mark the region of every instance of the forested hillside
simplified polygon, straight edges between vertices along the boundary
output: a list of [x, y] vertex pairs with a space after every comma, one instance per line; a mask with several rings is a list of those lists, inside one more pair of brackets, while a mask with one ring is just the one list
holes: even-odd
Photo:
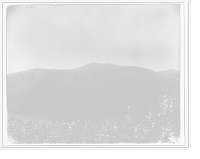
[[92, 117], [86, 114], [84, 117], [75, 119], [65, 118], [61, 120], [53, 120], [36, 116], [23, 115], [12, 111], [8, 111], [7, 131], [7, 135], [9, 140], [11, 144], [179, 144], [181, 138], [180, 129], [180, 107], [179, 100], [175, 98], [164, 96], [158, 100], [159, 105], [155, 107], [148, 107], [146, 111], [148, 113], [141, 112], [139, 118], [133, 118], [130, 113], [130, 107], [127, 107], [127, 114], [121, 114], [113, 113], [110, 117], [106, 116], [105, 118], [100, 117]]

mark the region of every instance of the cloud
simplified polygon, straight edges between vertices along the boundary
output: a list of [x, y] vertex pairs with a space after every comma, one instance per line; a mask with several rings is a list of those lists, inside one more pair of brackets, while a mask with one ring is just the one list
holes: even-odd
[[[26, 64], [17, 67], [9, 61], [9, 71], [21, 71], [15, 68], [27, 69], [37, 67], [43, 67], [47, 68], [55, 66], [55, 60], [58, 65], [58, 69], [61, 65], [64, 68], [77, 67], [90, 62], [113, 62], [117, 64], [132, 65], [136, 64], [143, 66], [153, 69], [179, 68], [180, 40], [179, 5], [55, 5], [36, 5], [32, 8], [21, 5], [18, 6], [12, 6], [7, 9], [7, 28], [8, 32], [7, 37], [12, 49], [8, 49], [8, 61], [16, 59], [22, 63], [26, 63], [24, 59], [31, 61], [30, 64]], [[170, 62], [172, 65], [165, 65]], [[158, 62], [163, 60], [163, 63]]]

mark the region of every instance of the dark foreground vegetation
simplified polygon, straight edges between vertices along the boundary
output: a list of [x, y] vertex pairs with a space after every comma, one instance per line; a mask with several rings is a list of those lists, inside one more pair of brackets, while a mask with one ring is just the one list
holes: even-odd
[[34, 116], [30, 116], [26, 114], [22, 114], [11, 112], [8, 113], [7, 130], [9, 139], [12, 143], [21, 144], [87, 144], [91, 143], [94, 144], [135, 143], [177, 143], [180, 137], [180, 110], [179, 101], [175, 98], [169, 98], [164, 96], [160, 103], [160, 106], [153, 109], [152, 108], [145, 112], [137, 112], [131, 115], [130, 111], [131, 107], [127, 107], [127, 113], [118, 114], [111, 116], [104, 117], [100, 116], [81, 116], [74, 118], [67, 119], [69, 118], [56, 119], [44, 117]]

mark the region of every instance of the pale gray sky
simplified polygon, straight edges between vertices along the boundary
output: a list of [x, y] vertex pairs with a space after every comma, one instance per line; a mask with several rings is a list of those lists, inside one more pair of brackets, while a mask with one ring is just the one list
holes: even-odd
[[145, 67], [156, 71], [170, 69], [179, 69], [180, 53], [180, 36], [179, 5], [165, 5], [160, 5], [55, 5], [35, 5], [31, 7], [27, 7], [24, 5], [15, 5], [7, 7], [7, 45], [8, 73], [20, 71], [35, 68], [54, 68], [61, 69], [76, 68], [91, 62], [110, 63], [121, 65], [129, 65]]

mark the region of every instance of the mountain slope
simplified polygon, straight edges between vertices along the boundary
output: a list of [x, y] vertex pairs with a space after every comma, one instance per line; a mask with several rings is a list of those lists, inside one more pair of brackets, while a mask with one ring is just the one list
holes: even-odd
[[151, 70], [139, 67], [129, 66], [122, 66], [106, 64], [91, 63], [75, 69], [66, 70], [46, 69], [35, 69], [7, 75], [7, 92], [8, 110], [23, 113], [38, 115], [60, 117], [73, 117], [84, 114], [85, 115], [109, 115], [122, 113], [126, 113], [128, 107], [130, 106], [132, 114], [136, 114], [139, 111], [144, 111], [155, 108], [159, 103], [159, 99], [164, 95], [175, 97], [179, 97], [179, 81]]
[[158, 72], [159, 75], [160, 73], [160, 75], [172, 78], [179, 80], [180, 78], [180, 72], [178, 70], [170, 69], [169, 70], [161, 71]]

